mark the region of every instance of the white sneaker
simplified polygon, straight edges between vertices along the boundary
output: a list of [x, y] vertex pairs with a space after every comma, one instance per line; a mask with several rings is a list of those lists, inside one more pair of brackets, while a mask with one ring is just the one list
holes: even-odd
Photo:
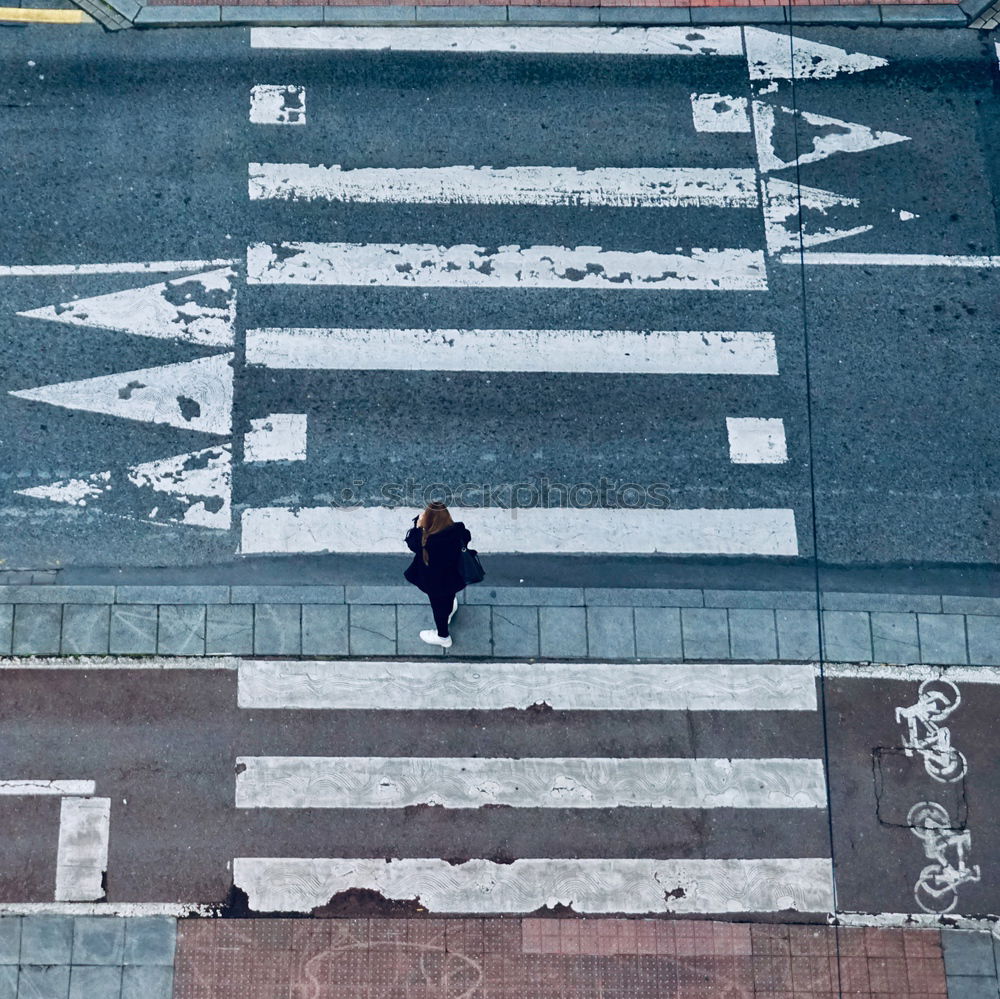
[[448, 619], [448, 623], [450, 626], [451, 621], [458, 609], [457, 595], [454, 599], [453, 606]]
[[426, 643], [432, 645], [436, 645], [445, 648], [450, 648], [452, 644], [452, 637], [440, 637], [435, 630], [424, 630], [419, 633], [420, 639]]

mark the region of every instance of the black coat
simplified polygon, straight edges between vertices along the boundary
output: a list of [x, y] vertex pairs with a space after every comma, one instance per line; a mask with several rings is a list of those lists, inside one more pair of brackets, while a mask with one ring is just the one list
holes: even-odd
[[406, 579], [425, 593], [436, 592], [457, 592], [465, 588], [466, 584], [460, 569], [460, 550], [470, 542], [471, 535], [462, 522], [457, 522], [428, 536], [426, 548], [428, 556], [427, 564], [423, 562], [422, 531], [415, 527], [409, 531], [406, 537], [407, 546], [415, 553], [415, 557], [403, 574]]

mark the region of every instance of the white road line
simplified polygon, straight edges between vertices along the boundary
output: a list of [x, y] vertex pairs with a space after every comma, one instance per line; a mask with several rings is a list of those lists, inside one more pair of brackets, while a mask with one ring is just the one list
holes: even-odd
[[0, 277], [89, 275], [96, 274], [165, 273], [189, 270], [198, 270], [211, 267], [223, 267], [241, 263], [241, 260], [221, 259], [212, 260], [187, 260], [93, 264], [47, 265], [24, 265], [0, 266]]
[[726, 418], [731, 462], [741, 464], [773, 464], [788, 462], [784, 423], [781, 418]]
[[347, 859], [235, 858], [233, 867], [234, 885], [248, 894], [250, 909], [260, 912], [306, 912], [328, 903], [333, 896], [346, 890], [369, 889], [389, 899], [416, 900], [431, 913], [527, 913], [562, 903], [581, 913], [708, 913], [797, 911], [826, 912], [833, 908], [832, 863], [826, 858], [741, 860], [557, 859], [519, 859], [508, 865], [473, 859], [459, 865], [436, 859]]
[[244, 462], [299, 461], [307, 460], [307, 414], [286, 414], [271, 414], [267, 417], [251, 420], [251, 431], [244, 435]]
[[64, 670], [83, 671], [106, 670], [237, 670], [240, 660], [230, 656], [206, 657], [187, 657], [183, 656], [158, 658], [152, 656], [139, 658], [116, 656], [75, 656], [71, 658], [63, 657], [0, 657], [0, 672], [11, 670]]
[[251, 88], [249, 122], [257, 124], [306, 125], [305, 87], [290, 85], [256, 85]]
[[668, 254], [606, 250], [598, 247], [503, 246], [493, 250], [473, 245], [439, 246], [430, 244], [293, 242], [272, 245], [255, 243], [247, 249], [247, 279], [250, 284], [380, 285], [387, 286], [478, 288], [539, 288], [628, 290], [765, 291], [768, 286], [763, 252], [741, 249], [695, 249], [688, 253]]
[[111, 803], [109, 798], [88, 798], [66, 797], [61, 802], [55, 893], [55, 901], [95, 901], [104, 897], [103, 877], [107, 867]]
[[250, 756], [237, 759], [236, 796], [237, 808], [328, 808], [373, 809], [431, 805], [462, 810], [492, 805], [527, 808], [605, 808], [628, 807], [684, 809], [739, 808], [793, 809], [826, 807], [825, 778], [821, 759], [526, 758], [262, 757]]
[[[612, 516], [606, 509], [528, 508], [451, 508], [453, 514], [468, 516], [479, 549], [489, 553], [620, 554], [796, 555], [798, 551], [794, 510], [777, 508], [722, 509], [615, 509]], [[242, 511], [240, 553], [399, 553], [401, 531], [419, 511], [387, 507], [261, 507]]]
[[273, 708], [357, 710], [481, 710], [526, 709], [542, 702], [555, 710], [638, 711], [816, 711], [816, 669], [813, 665], [771, 664], [570, 664], [548, 663], [377, 662], [351, 660], [330, 662], [241, 661], [238, 674], [238, 703], [241, 708]]
[[0, 902], [0, 915], [62, 915], [67, 916], [166, 917], [181, 918], [191, 915], [210, 917], [220, 915], [220, 904], [155, 902], [38, 902], [28, 903]]
[[843, 49], [779, 32], [753, 27], [745, 27], [744, 32], [750, 80], [779, 80], [830, 79], [842, 73], [851, 74], [889, 65], [886, 59], [861, 53], [849, 53]]
[[379, 50], [472, 53], [495, 52], [509, 53], [613, 55], [713, 55], [738, 56], [744, 54], [740, 28], [725, 27], [693, 28], [671, 27], [642, 28], [542, 27], [395, 27], [345, 28], [332, 26], [311, 28], [257, 27], [251, 29], [251, 47], [257, 48], [336, 50]]
[[784, 253], [779, 258], [780, 262], [791, 264], [852, 266], [952, 267], [961, 267], [987, 269], [1000, 268], [1000, 256], [885, 253], [846, 253], [815, 251], [801, 253]]
[[343, 169], [340, 165], [316, 166], [300, 163], [250, 163], [249, 168], [249, 194], [251, 199], [318, 199], [366, 203], [388, 203], [648, 207], [755, 207], [758, 202], [756, 172], [752, 169], [685, 168], [601, 168], [582, 171], [571, 167], [524, 166], [503, 168], [464, 166], [429, 168], [371, 168]]
[[823, 666], [823, 678], [840, 678], [870, 680], [896, 680], [902, 682], [912, 683], [934, 678], [943, 677], [956, 683], [1000, 685], [1000, 667], [992, 666], [947, 666], [916, 664], [912, 665], [900, 665], [878, 664], [869, 665], [853, 664], [832, 664]]
[[52, 796], [73, 795], [80, 796], [93, 795], [95, 791], [95, 782], [88, 780], [40, 780], [23, 779], [19, 780], [0, 780], [0, 795], [15, 796]]
[[715, 93], [703, 94], [690, 94], [693, 123], [696, 131], [710, 133], [749, 133], [751, 129], [748, 111], [748, 100], [744, 97], [734, 97]]
[[658, 374], [778, 375], [774, 333], [743, 331], [496, 330], [416, 329], [271, 328], [246, 330], [246, 363], [292, 370], [413, 370], [494, 371]]

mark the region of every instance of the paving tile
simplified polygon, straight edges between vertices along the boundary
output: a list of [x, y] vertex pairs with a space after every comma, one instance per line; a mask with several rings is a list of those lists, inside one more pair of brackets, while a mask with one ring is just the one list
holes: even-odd
[[158, 966], [128, 966], [123, 969], [121, 999], [172, 999], [173, 989], [173, 966], [160, 965]]
[[682, 608], [681, 615], [684, 660], [729, 659], [729, 637], [727, 613], [723, 608]]
[[18, 999], [68, 999], [70, 969], [68, 965], [21, 965], [18, 981]]
[[932, 613], [941, 611], [941, 599], [940, 595], [922, 594], [894, 594], [859, 592], [834, 592], [822, 591], [821, 596], [822, 608], [826, 610], [847, 611], [872, 611], [906, 613], [926, 612]]
[[539, 619], [540, 655], [549, 658], [582, 658], [587, 656], [586, 616], [584, 607], [569, 607], [541, 606], [538, 611]]
[[17, 989], [19, 969], [15, 963], [8, 965], [0, 965], [0, 999], [17, 999]]
[[350, 631], [349, 642], [351, 655], [396, 655], [396, 605], [371, 605], [357, 604], [350, 606], [349, 615]]
[[253, 653], [254, 612], [253, 605], [247, 604], [215, 605], [207, 605], [206, 626], [206, 655], [248, 655]]
[[479, 656], [489, 656], [493, 654], [491, 623], [491, 607], [461, 604], [452, 622], [449, 631], [453, 638], [452, 649], [446, 650], [446, 654], [460, 658], [464, 655]]
[[206, 607], [202, 605], [160, 605], [159, 610], [159, 622], [157, 651], [164, 654], [196, 656], [205, 655], [205, 633]]
[[25, 964], [39, 965], [52, 964], [69, 964], [71, 959], [73, 938], [73, 918], [68, 916], [38, 915], [24, 917], [22, 921], [20, 963]]
[[346, 604], [302, 604], [302, 654], [309, 656], [332, 655], [347, 655], [349, 651], [348, 630], [348, 608]]
[[589, 606], [609, 606], [690, 607], [699, 607], [703, 605], [702, 591], [696, 588], [674, 589], [652, 588], [621, 588], [585, 588], [585, 603]]
[[966, 624], [968, 640], [968, 650], [970, 663], [978, 665], [1000, 665], [1000, 618], [972, 616], [966, 616]]
[[92, 917], [83, 916], [75, 918], [72, 958], [73, 965], [121, 965], [123, 960], [125, 922], [119, 917], [107, 916]]
[[813, 609], [816, 605], [815, 593], [811, 590], [720, 590], [704, 589], [704, 603], [706, 607], [719, 607], [743, 609]]
[[98, 655], [105, 655], [109, 652], [110, 612], [110, 605], [82, 604], [66, 604], [63, 609], [61, 636], [61, 653], [71, 655], [93, 654]]
[[103, 603], [110, 604], [114, 602], [114, 586], [54, 586], [50, 585], [36, 586], [0, 586], [0, 603], [26, 604], [43, 603], [55, 604], [74, 603]]
[[871, 614], [871, 624], [874, 661], [897, 664], [910, 664], [920, 662], [920, 656], [916, 615], [912, 613], [898, 613], [876, 612]]
[[629, 606], [588, 606], [586, 611], [588, 654], [591, 658], [629, 659], [636, 657], [633, 609]]
[[512, 658], [517, 657], [536, 657], [540, 654], [538, 609], [534, 607], [501, 607], [493, 606], [492, 612], [493, 654], [498, 657]]
[[643, 607], [635, 607], [634, 618], [636, 642], [636, 655], [642, 658], [679, 660], [683, 658], [683, 651], [681, 633], [680, 608], [676, 607], [657, 608]]
[[944, 930], [941, 935], [946, 976], [995, 976], [997, 971], [991, 934], [987, 932], [979, 932], [952, 930]]
[[997, 999], [998, 994], [997, 981], [995, 977], [965, 976], [949, 976], [947, 980], [947, 991], [948, 999]]
[[403, 585], [357, 585], [345, 587], [345, 599], [348, 604], [401, 604], [428, 605], [428, 597], [416, 587], [409, 584]]
[[872, 659], [871, 627], [868, 613], [860, 611], [823, 611], [823, 657], [825, 661], [844, 662], [866, 662]]
[[774, 610], [730, 608], [728, 612], [729, 623], [730, 657], [737, 660], [758, 661], [774, 661], [777, 657], [777, 635]]
[[176, 942], [176, 920], [170, 917], [156, 916], [152, 917], [126, 917], [125, 923], [124, 965], [173, 965]]
[[254, 605], [254, 653], [258, 655], [299, 655], [301, 648], [301, 604], [283, 604], [259, 603]]
[[174, 604], [226, 604], [230, 602], [230, 587], [226, 585], [118, 585], [116, 589], [116, 604], [155, 604], [159, 605]]
[[82, 966], [74, 965], [70, 970], [69, 999], [119, 999], [121, 994], [122, 966]]
[[13, 618], [14, 606], [11, 604], [0, 604], [0, 655], [9, 655], [11, 651], [13, 624]]
[[15, 965], [19, 963], [19, 959], [21, 935], [21, 916], [1, 916], [0, 921], [0, 965]]
[[818, 617], [816, 610], [777, 609], [775, 614], [778, 636], [778, 656], [780, 660], [797, 661], [805, 660], [810, 661], [819, 659]]
[[62, 610], [61, 605], [29, 604], [18, 604], [14, 610], [12, 651], [14, 655], [55, 655], [59, 653]]
[[511, 605], [518, 606], [584, 606], [584, 588], [560, 587], [489, 587], [479, 584], [468, 587], [464, 592], [467, 603], [474, 604]]
[[157, 607], [153, 605], [117, 605], [111, 608], [109, 649], [112, 654], [153, 654], [156, 650], [157, 626]]
[[964, 616], [956, 614], [918, 614], [918, 625], [921, 662], [929, 664], [966, 664], [968, 660]]
[[958, 596], [944, 595], [942, 599], [942, 610], [947, 613], [1000, 616], [1000, 598], [992, 597]]
[[445, 651], [442, 647], [427, 644], [420, 639], [418, 632], [434, 628], [433, 617], [427, 596], [424, 596], [424, 604], [420, 606], [410, 604], [398, 605], [396, 609], [396, 622], [397, 626], [396, 645], [398, 655], [444, 657]]
[[344, 604], [344, 587], [337, 585], [267, 585], [253, 586], [231, 586], [231, 602], [235, 604], [251, 603], [256, 604], [304, 604], [308, 603], [327, 604]]

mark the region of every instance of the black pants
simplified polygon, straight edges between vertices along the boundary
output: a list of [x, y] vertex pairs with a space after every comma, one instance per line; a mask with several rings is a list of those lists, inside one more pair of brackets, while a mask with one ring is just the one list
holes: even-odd
[[448, 620], [456, 597], [456, 591], [449, 589], [433, 590], [428, 593], [430, 601], [438, 636], [444, 638], [449, 636]]

